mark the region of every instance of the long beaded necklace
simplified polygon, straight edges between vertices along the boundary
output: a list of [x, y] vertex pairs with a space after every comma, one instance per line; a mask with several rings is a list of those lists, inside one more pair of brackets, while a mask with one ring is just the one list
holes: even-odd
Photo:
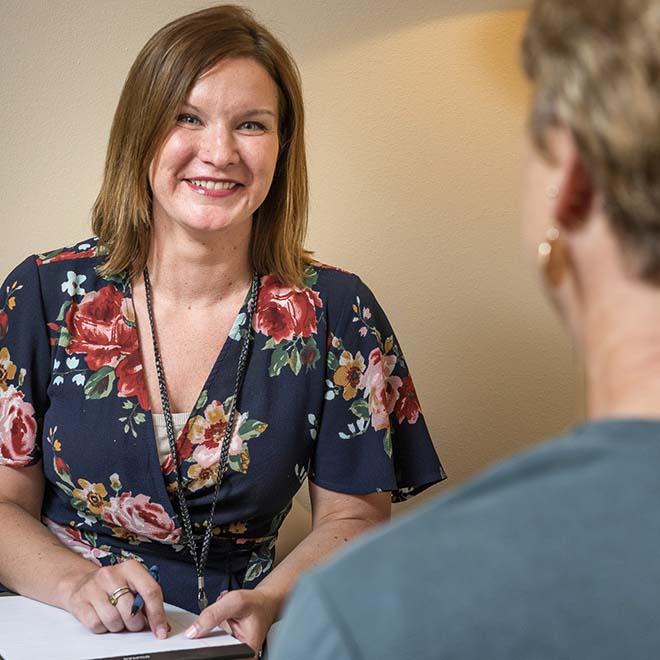
[[247, 330], [244, 335], [238, 362], [235, 384], [226, 426], [222, 440], [220, 456], [216, 469], [214, 494], [209, 515], [205, 526], [201, 549], [198, 555], [190, 515], [183, 489], [179, 462], [177, 458], [176, 439], [163, 366], [157, 338], [153, 310], [151, 285], [148, 270], [145, 266], [143, 273], [148, 314], [154, 350], [155, 363], [171, 458], [175, 467], [177, 482], [176, 493], [185, 535], [185, 542], [194, 561], [197, 576], [198, 598], [198, 605], [200, 612], [208, 606], [208, 600], [205, 588], [204, 571], [208, 556], [212, 532], [212, 524], [221, 482], [228, 468], [229, 452], [237, 404], [246, 370], [249, 346], [252, 335], [252, 316], [257, 302], [259, 287], [259, 276], [254, 272], [249, 295], [247, 309]]

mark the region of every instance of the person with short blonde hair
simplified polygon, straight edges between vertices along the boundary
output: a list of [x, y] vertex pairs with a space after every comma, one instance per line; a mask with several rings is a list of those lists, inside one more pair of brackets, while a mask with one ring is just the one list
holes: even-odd
[[660, 0], [535, 0], [523, 39], [523, 64], [534, 86], [523, 204], [526, 249], [541, 276], [544, 287], [583, 356], [586, 373], [588, 420], [552, 441], [505, 462], [371, 538], [302, 579], [276, 636], [270, 660], [399, 660], [403, 658], [481, 660], [596, 658], [603, 660], [657, 657], [660, 640], [657, 584], [660, 577], [660, 526], [657, 513], [660, 453], [660, 67]]
[[660, 100], [660, 88], [656, 83], [660, 74], [660, 55], [657, 42], [658, 5], [648, 0], [622, 0], [603, 11], [603, 4], [595, 0], [567, 1], [536, 4], [522, 44], [522, 60], [524, 69], [535, 88], [529, 126], [535, 143], [550, 159], [547, 141], [548, 129], [559, 124], [570, 129], [585, 166], [601, 191], [610, 227], [620, 241], [623, 252], [633, 271], [646, 281], [660, 282], [660, 237], [658, 211], [660, 204], [660, 114], [657, 110]]
[[[313, 261], [304, 246], [308, 200], [302, 92], [297, 67], [283, 45], [244, 8], [224, 5], [183, 16], [159, 30], [142, 49], [126, 80], [111, 131], [102, 186], [93, 210], [94, 238], [28, 258], [9, 275], [0, 294], [0, 582], [12, 590], [67, 610], [93, 632], [151, 629], [159, 639], [168, 636], [163, 601], [201, 613], [186, 634], [199, 638], [220, 624], [260, 655], [269, 629], [299, 574], [353, 538], [389, 518], [391, 502], [405, 500], [445, 477], [428, 433], [405, 359], [385, 314], [358, 276]], [[313, 531], [274, 569], [276, 538], [294, 495], [309, 476]], [[144, 608], [132, 611], [136, 593], [144, 598]]]

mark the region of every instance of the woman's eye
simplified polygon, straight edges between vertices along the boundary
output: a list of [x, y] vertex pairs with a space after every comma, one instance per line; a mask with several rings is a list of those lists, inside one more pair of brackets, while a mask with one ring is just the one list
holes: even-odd
[[177, 122], [181, 124], [195, 125], [199, 125], [201, 123], [198, 117], [193, 115], [184, 113], [177, 116]]
[[245, 131], [254, 133], [255, 132], [265, 132], [266, 128], [262, 123], [254, 121], [248, 121], [242, 123], [239, 128]]

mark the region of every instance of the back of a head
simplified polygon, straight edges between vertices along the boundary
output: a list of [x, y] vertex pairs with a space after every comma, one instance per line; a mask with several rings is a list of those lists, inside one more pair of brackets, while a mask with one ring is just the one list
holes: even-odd
[[643, 279], [660, 283], [660, 0], [536, 0], [533, 4], [523, 41], [522, 54], [524, 69], [536, 88], [531, 120], [531, 130], [537, 145], [543, 149], [545, 128], [553, 124], [561, 124], [571, 129], [584, 164], [603, 198], [605, 211], [632, 269]]

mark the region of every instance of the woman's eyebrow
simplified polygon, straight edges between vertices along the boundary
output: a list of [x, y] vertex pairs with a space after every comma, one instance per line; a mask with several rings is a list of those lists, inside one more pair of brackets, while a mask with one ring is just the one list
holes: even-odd
[[[245, 115], [269, 115], [277, 120], [277, 114], [273, 111], [267, 108], [249, 108], [245, 110], [242, 109], [236, 110], [236, 114]], [[182, 109], [189, 109], [195, 111], [193, 112], [201, 113], [201, 111], [198, 107], [193, 104], [185, 101], [182, 105]]]
[[253, 115], [269, 115], [276, 118], [276, 114], [272, 110], [264, 108], [259, 108], [255, 109], [250, 109], [245, 111], [244, 114]]

